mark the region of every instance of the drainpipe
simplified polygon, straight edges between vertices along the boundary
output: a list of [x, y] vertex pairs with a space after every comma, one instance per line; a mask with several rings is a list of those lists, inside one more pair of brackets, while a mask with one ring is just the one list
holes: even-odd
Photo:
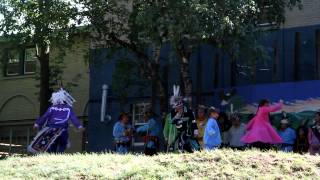
[[101, 108], [101, 112], [100, 121], [103, 122], [104, 122], [107, 118], [108, 122], [111, 121], [111, 117], [110, 115], [106, 115], [107, 102], [107, 98], [108, 90], [109, 89], [108, 85], [104, 84], [103, 83], [102, 90], [102, 95]]

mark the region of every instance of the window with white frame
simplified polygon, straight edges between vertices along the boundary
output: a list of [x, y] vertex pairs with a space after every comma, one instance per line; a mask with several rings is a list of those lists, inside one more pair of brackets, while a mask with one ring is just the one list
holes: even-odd
[[36, 69], [36, 62], [35, 49], [33, 48], [27, 48], [26, 50], [25, 48], [24, 55], [24, 74], [30, 74], [35, 73]]
[[19, 75], [21, 71], [21, 67], [20, 54], [18, 50], [12, 50], [8, 52], [8, 59], [6, 69], [6, 75], [8, 76], [12, 76]]
[[7, 61], [6, 66], [6, 76], [17, 76], [21, 75], [34, 74], [36, 70], [36, 65], [35, 48], [27, 48], [23, 49], [13, 49], [8, 51]]

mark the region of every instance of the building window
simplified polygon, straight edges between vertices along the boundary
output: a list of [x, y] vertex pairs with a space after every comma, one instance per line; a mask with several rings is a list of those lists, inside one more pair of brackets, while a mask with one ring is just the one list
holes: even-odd
[[[141, 126], [146, 124], [144, 117], [144, 115], [145, 111], [151, 108], [151, 103], [147, 102], [144, 102], [140, 103], [132, 104], [132, 126], [136, 129]], [[144, 138], [135, 134], [132, 138], [132, 143], [133, 149], [141, 147], [143, 147], [145, 143], [144, 142]]]
[[33, 48], [27, 48], [29, 49], [25, 49], [24, 54], [24, 74], [30, 74], [35, 73], [36, 67], [36, 62], [35, 49]]
[[133, 104], [132, 107], [132, 118], [133, 122], [132, 120], [133, 126], [145, 125], [145, 121], [143, 117], [144, 117], [144, 112], [149, 109], [151, 108], [151, 103], [146, 102], [142, 102], [142, 103]]
[[25, 48], [27, 49], [19, 50], [15, 49], [8, 52], [8, 58], [6, 66], [6, 76], [16, 76], [21, 75], [34, 74], [36, 70], [36, 64], [35, 49], [33, 48]]
[[11, 50], [10, 52], [9, 50], [8, 56], [8, 60], [6, 70], [6, 75], [8, 76], [12, 76], [19, 75], [21, 71], [21, 66], [20, 55], [19, 51], [15, 50]]

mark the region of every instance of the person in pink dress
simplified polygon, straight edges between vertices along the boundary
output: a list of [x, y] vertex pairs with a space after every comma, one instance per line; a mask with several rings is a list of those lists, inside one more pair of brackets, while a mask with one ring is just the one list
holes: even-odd
[[278, 104], [274, 105], [270, 105], [270, 102], [265, 99], [260, 101], [258, 109], [256, 114], [254, 118], [247, 124], [246, 129], [246, 133], [241, 139], [241, 141], [245, 143], [250, 145], [252, 147], [258, 148], [263, 150], [267, 150], [270, 149], [272, 144], [277, 144], [282, 143], [282, 140], [270, 123], [269, 116], [270, 112], [274, 112], [278, 111], [282, 109], [283, 102], [281, 99]]

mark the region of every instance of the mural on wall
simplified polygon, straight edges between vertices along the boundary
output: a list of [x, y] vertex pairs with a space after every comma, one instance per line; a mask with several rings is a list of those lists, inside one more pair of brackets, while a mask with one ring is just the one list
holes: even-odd
[[[282, 83], [268, 84], [249, 86], [238, 87], [231, 90], [223, 96], [221, 103], [222, 109], [229, 112], [232, 111], [237, 111], [245, 117], [251, 114], [255, 114], [257, 110], [259, 100], [264, 98], [268, 99], [273, 103], [277, 102], [281, 99], [283, 99], [285, 103], [283, 108], [281, 112], [277, 112], [272, 114], [272, 120], [275, 126], [279, 126], [279, 121], [283, 118], [284, 114], [289, 119], [293, 127], [296, 128], [300, 125], [305, 123], [309, 124], [313, 123], [314, 113], [320, 110], [320, 91], [317, 90], [320, 88], [320, 81], [305, 81], [301, 82], [296, 82]], [[244, 118], [244, 122], [249, 120]]]

